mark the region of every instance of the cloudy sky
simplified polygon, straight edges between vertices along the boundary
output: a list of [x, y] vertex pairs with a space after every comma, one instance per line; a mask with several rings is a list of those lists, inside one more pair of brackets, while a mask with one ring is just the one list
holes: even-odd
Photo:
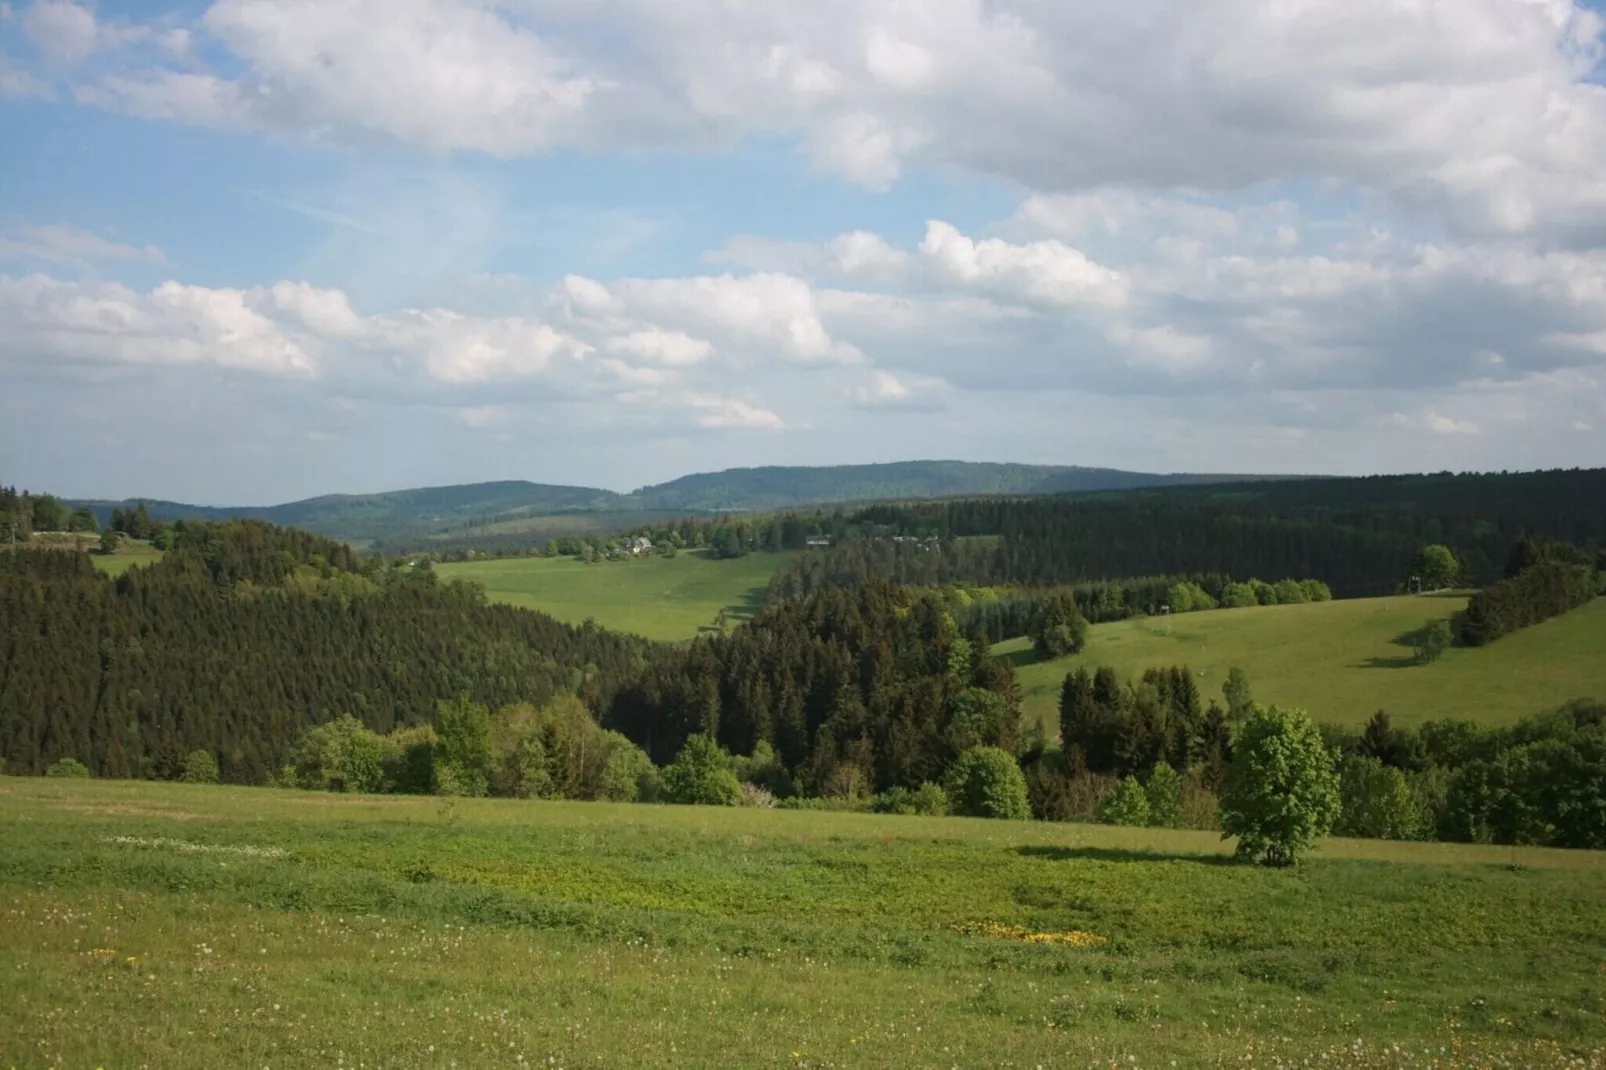
[[322, 493], [509, 478], [630, 488], [692, 471], [747, 465], [952, 457], [1170, 470], [1348, 472], [1606, 465], [1606, 24], [1599, 7], [1563, 0], [265, 0], [188, 4], [15, 0], [0, 4], [0, 480], [63, 493], [257, 504]]

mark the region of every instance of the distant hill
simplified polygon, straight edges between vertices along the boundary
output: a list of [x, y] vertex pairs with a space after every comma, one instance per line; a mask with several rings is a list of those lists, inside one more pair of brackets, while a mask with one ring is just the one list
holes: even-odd
[[[607, 515], [643, 512], [699, 513], [766, 510], [824, 503], [1007, 494], [1048, 494], [1241, 481], [1260, 477], [1231, 475], [1157, 474], [1098, 468], [952, 461], [915, 461], [864, 465], [739, 468], [716, 473], [691, 475], [624, 494], [597, 488], [506, 481], [422, 488], [358, 495], [330, 495], [266, 507], [216, 507], [143, 499], [149, 513], [159, 520], [253, 518], [357, 542], [405, 540], [462, 529], [518, 526], [519, 520], [577, 514]], [[142, 499], [70, 501], [69, 507], [88, 506], [104, 521], [115, 508], [136, 508]]]
[[630, 496], [645, 508], [698, 511], [736, 511], [772, 509], [808, 504], [1003, 494], [1045, 494], [1243, 480], [1245, 476], [1142, 473], [1100, 468], [950, 461], [915, 461], [878, 464], [813, 467], [770, 467], [730, 469], [723, 472], [691, 475], [633, 492]]

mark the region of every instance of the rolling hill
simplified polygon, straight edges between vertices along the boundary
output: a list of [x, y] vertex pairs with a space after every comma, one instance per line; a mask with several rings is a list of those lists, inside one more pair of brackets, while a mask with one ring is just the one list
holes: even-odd
[[220, 520], [245, 516], [358, 543], [395, 542], [484, 529], [527, 530], [532, 538], [547, 535], [545, 517], [583, 515], [604, 518], [599, 526], [629, 527], [640, 513], [698, 513], [765, 510], [824, 503], [1003, 494], [1043, 494], [1223, 482], [1258, 478], [1245, 476], [1139, 473], [1112, 469], [945, 461], [917, 461], [867, 465], [745, 468], [688, 476], [623, 494], [599, 488], [506, 481], [418, 488], [370, 494], [336, 494], [271, 506], [204, 506], [150, 499], [68, 501], [70, 508], [89, 507], [104, 521], [115, 508], [134, 508], [142, 501], [156, 520]]
[[1397, 724], [1408, 725], [1431, 719], [1462, 718], [1503, 725], [1583, 697], [1606, 697], [1606, 598], [1600, 598], [1567, 614], [1523, 630], [1484, 648], [1452, 648], [1436, 664], [1416, 665], [1405, 634], [1434, 619], [1445, 619], [1464, 604], [1464, 596], [1430, 594], [1185, 613], [1168, 618], [1146, 617], [1093, 625], [1083, 653], [1050, 661], [1039, 660], [1025, 639], [998, 644], [996, 649], [1016, 662], [1027, 717], [1039, 717], [1050, 740], [1058, 737], [1057, 701], [1066, 672], [1082, 667], [1114, 666], [1122, 679], [1137, 679], [1148, 667], [1186, 665], [1195, 673], [1203, 698], [1220, 700], [1227, 671], [1235, 666], [1245, 669], [1257, 701], [1305, 708], [1317, 721], [1361, 726], [1377, 709], [1386, 709]]

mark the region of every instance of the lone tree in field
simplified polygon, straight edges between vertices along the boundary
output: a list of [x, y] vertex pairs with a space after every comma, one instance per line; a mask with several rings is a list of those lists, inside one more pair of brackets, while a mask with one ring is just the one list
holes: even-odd
[[1325, 747], [1319, 731], [1304, 711], [1274, 707], [1256, 710], [1243, 727], [1234, 747], [1233, 758], [1221, 804], [1222, 837], [1238, 836], [1237, 856], [1243, 860], [1271, 866], [1292, 866], [1315, 839], [1327, 834], [1341, 813], [1339, 781], [1332, 756]]

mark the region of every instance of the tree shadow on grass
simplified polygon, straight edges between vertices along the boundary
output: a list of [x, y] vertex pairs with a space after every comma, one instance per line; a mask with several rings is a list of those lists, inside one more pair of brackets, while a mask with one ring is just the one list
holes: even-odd
[[1001, 659], [1017, 669], [1028, 666], [1037, 664], [1054, 659], [1041, 653], [1032, 645], [1023, 649], [1010, 651], [1003, 654]]
[[1056, 861], [1089, 860], [1111, 862], [1188, 862], [1214, 866], [1229, 866], [1238, 864], [1235, 858], [1225, 855], [1208, 855], [1096, 847], [1064, 847], [1029, 845], [1016, 848], [1014, 852], [1024, 857]]
[[1366, 659], [1358, 666], [1365, 668], [1399, 669], [1415, 667], [1419, 665], [1415, 652], [1416, 646], [1425, 628], [1415, 628], [1403, 632], [1388, 641], [1391, 646], [1402, 647], [1412, 651], [1409, 655], [1395, 657], [1375, 656]]

